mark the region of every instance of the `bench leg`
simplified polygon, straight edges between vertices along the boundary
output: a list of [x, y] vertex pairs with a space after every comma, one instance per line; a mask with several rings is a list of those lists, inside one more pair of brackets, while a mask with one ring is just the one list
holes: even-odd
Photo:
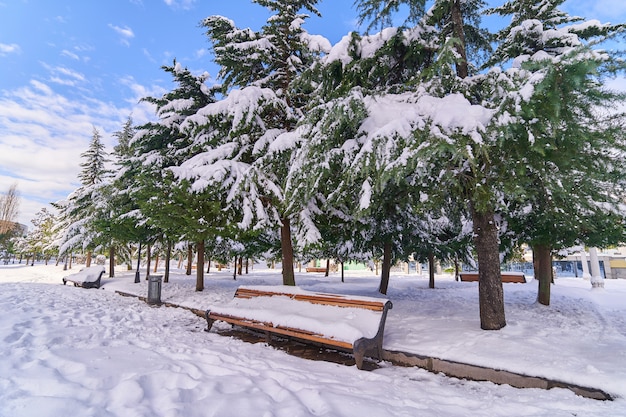
[[205, 313], [205, 317], [207, 321], [207, 327], [205, 330], [206, 332], [210, 332], [210, 331], [215, 320], [214, 320], [209, 317], [210, 312], [208, 309]]
[[355, 358], [355, 362], [358, 369], [362, 369], [363, 367], [364, 357], [367, 349], [366, 344], [362, 339], [358, 339], [360, 340], [355, 341], [353, 348], [353, 354]]

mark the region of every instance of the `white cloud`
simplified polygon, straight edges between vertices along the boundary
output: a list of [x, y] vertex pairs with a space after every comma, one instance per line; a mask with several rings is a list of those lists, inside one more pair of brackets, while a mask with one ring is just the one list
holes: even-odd
[[198, 59], [204, 57], [209, 52], [208, 49], [204, 48], [200, 49], [198, 49], [195, 53], [195, 58]]
[[49, 81], [59, 84], [69, 86], [77, 86], [85, 82], [86, 78], [83, 74], [68, 68], [59, 66], [51, 66], [45, 63], [41, 63], [43, 67], [47, 69], [50, 73]]
[[147, 48], [143, 48], [142, 51], [144, 55], [150, 62], [155, 63], [157, 62], [155, 58], [151, 55]]
[[[0, 91], [0, 191], [4, 190], [17, 181], [22, 200], [19, 222], [29, 225], [36, 212], [49, 203], [64, 198], [79, 185], [78, 177], [81, 160], [80, 155], [88, 148], [94, 125], [100, 132], [109, 153], [115, 142], [112, 133], [119, 130], [130, 114], [137, 124], [143, 123], [154, 115], [154, 110], [146, 103], [139, 103], [138, 95], [147, 96], [150, 90], [131, 80], [120, 85], [130, 88], [132, 98], [127, 106], [121, 107], [96, 99], [74, 99], [59, 93], [62, 88], [37, 80], [32, 80], [29, 85], [17, 89]], [[67, 80], [79, 80], [83, 75], [64, 67], [53, 67], [61, 75]]]
[[129, 40], [135, 37], [135, 35], [132, 29], [127, 26], [122, 27], [111, 24], [107, 25], [116, 32], [121, 37], [120, 40], [123, 45], [128, 46], [130, 45]]
[[0, 43], [0, 56], [4, 56], [9, 54], [12, 53], [19, 53], [21, 50], [19, 45], [14, 43], [10, 44], [8, 44]]
[[164, 0], [164, 3], [168, 6], [175, 9], [181, 9], [188, 10], [192, 8], [196, 0]]
[[623, 0], [588, 0], [584, 1], [576, 0], [568, 0], [563, 4], [562, 8], [570, 13], [570, 14], [583, 17], [587, 19], [598, 19], [604, 22], [619, 23], [626, 20], [626, 2]]
[[80, 60], [80, 57], [76, 54], [70, 51], [66, 50], [62, 50], [61, 53], [62, 56], [65, 56], [75, 60]]

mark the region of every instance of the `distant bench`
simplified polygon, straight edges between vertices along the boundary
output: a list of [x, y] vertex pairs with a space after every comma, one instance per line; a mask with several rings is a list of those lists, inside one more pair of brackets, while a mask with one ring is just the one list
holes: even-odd
[[296, 287], [282, 286], [241, 286], [237, 290], [232, 301], [222, 306], [212, 306], [205, 314], [208, 325], [206, 331], [210, 331], [214, 322], [218, 320], [239, 326], [264, 332], [268, 342], [272, 334], [294, 338], [311, 343], [319, 344], [353, 353], [357, 368], [362, 369], [364, 357], [382, 358], [382, 346], [385, 322], [388, 310], [392, 308], [391, 301], [383, 299], [311, 292]]
[[[520, 272], [501, 272], [502, 282], [505, 283], [525, 283], [527, 282], [524, 274]], [[460, 280], [464, 282], [478, 282], [478, 272], [464, 272], [459, 274], [460, 276]]]
[[312, 272], [325, 273], [327, 269], [325, 268], [327, 267], [306, 267], [306, 272]]
[[64, 286], [68, 282], [73, 282], [74, 286], [86, 288], [99, 288], [101, 284], [101, 278], [105, 271], [104, 266], [92, 266], [83, 268], [78, 272], [74, 274], [67, 276], [62, 279]]

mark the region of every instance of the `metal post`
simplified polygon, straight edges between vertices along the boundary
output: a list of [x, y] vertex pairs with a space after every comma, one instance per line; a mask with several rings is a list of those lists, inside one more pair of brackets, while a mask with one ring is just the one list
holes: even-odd
[[141, 282], [140, 278], [140, 274], [139, 270], [140, 266], [141, 248], [141, 241], [139, 244], [138, 253], [138, 257], [137, 266], [134, 283], [139, 283]]

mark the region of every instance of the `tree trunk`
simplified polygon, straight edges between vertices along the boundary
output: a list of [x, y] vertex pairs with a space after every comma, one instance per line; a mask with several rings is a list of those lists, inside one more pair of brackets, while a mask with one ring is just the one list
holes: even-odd
[[538, 244], [538, 245], [533, 246], [534, 260], [534, 271], [535, 277], [538, 281], [538, 298], [537, 300], [540, 304], [548, 306], [550, 303], [550, 296], [552, 277], [552, 263], [551, 250], [550, 246]]
[[469, 70], [467, 61], [465, 43], [465, 39], [462, 10], [461, 7], [461, 0], [454, 0], [451, 9], [451, 17], [453, 28], [454, 37], [458, 39], [460, 43], [455, 48], [459, 56], [459, 60], [456, 64], [456, 72], [458, 77], [465, 78], [469, 75]]
[[457, 256], [456, 255], [454, 259], [455, 277], [455, 281], [459, 281], [460, 277], [459, 276], [459, 261]]
[[111, 244], [109, 251], [109, 277], [114, 277], [115, 261], [115, 246]]
[[435, 263], [434, 254], [431, 252], [428, 253], [429, 271], [429, 288], [434, 289], [435, 287]]
[[245, 263], [245, 274], [248, 275], [249, 273], [249, 258], [246, 258]]
[[187, 255], [188, 263], [187, 261], [186, 275], [191, 275], [192, 271], [193, 256], [193, 252], [192, 245], [190, 242], [188, 245]]
[[164, 281], [165, 283], [169, 282], [170, 265], [172, 252], [172, 241], [168, 239], [167, 246], [166, 255], [165, 266]]
[[340, 262], [341, 268], [341, 281], [343, 284], [344, 280], [344, 265], [343, 261]]
[[209, 259], [207, 261], [207, 268], [206, 273], [209, 274], [210, 274], [211, 264], [211, 259], [209, 256]]
[[88, 251], [86, 257], [86, 267], [90, 267], [91, 265], [92, 256], [92, 252], [90, 251]]
[[391, 263], [391, 257], [392, 247], [391, 242], [385, 242], [383, 248], [383, 261], [381, 275], [381, 279], [379, 289], [380, 294], [387, 294], [389, 282]]
[[290, 221], [288, 217], [282, 218], [281, 237], [282, 266], [283, 285], [295, 286], [295, 279], [293, 263], [293, 248], [291, 238]]
[[235, 258], [233, 262], [233, 280], [236, 280], [237, 270], [237, 256], [235, 256]]
[[197, 257], [196, 280], [196, 291], [199, 292], [203, 291], [204, 287], [204, 240], [202, 240], [197, 242]]
[[159, 259], [159, 255], [158, 252], [155, 256], [155, 264], [153, 270], [154, 273], [156, 274], [158, 267]]
[[238, 260], [237, 273], [237, 274], [241, 276], [242, 275], [243, 265], [243, 258], [241, 255]]
[[331, 259], [327, 258], [326, 263], [325, 273], [325, 277], [327, 277], [329, 276], [330, 264], [330, 260]]
[[485, 330], [497, 330], [506, 326], [504, 306], [503, 291], [500, 268], [499, 254], [498, 233], [493, 211], [480, 212], [476, 211], [472, 203], [471, 209], [472, 215], [475, 247], [477, 254], [479, 270], [479, 301], [481, 328]]
[[151, 244], [149, 244], [147, 245], [146, 254], [147, 259], [146, 268], [146, 275], [145, 280], [148, 280], [148, 278], [150, 274], [151, 256]]

